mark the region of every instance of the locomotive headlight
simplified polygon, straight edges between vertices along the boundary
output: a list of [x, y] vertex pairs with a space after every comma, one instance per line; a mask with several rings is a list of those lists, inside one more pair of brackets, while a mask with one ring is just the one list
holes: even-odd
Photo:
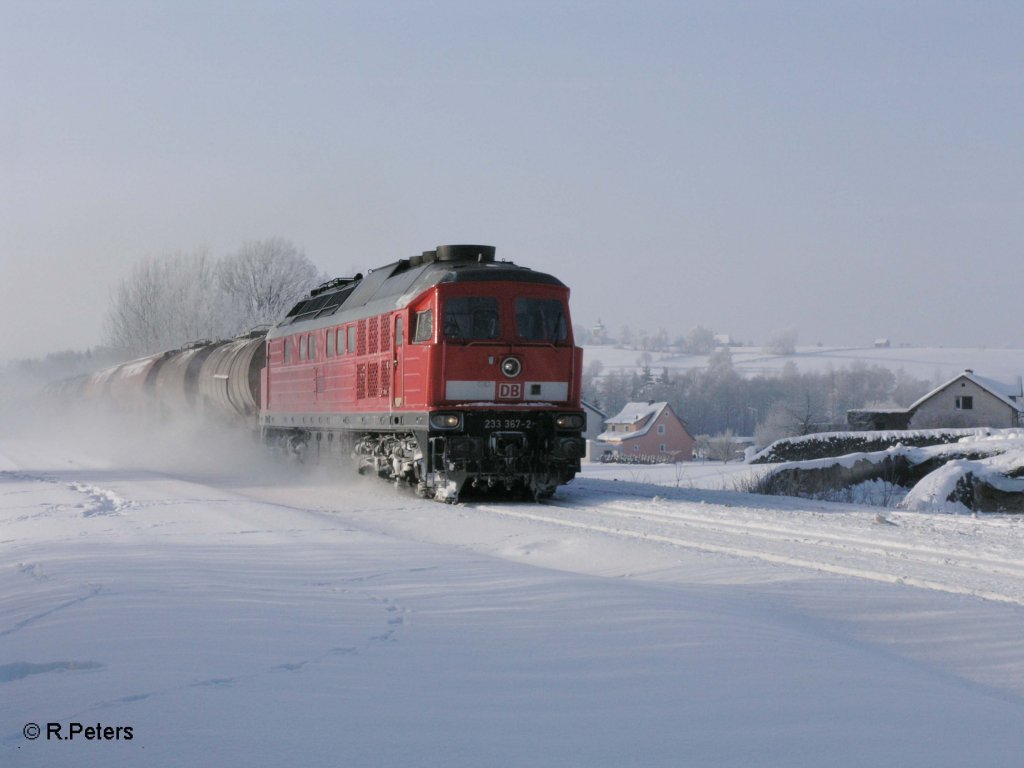
[[522, 365], [519, 359], [512, 356], [510, 356], [503, 359], [501, 363], [501, 371], [506, 377], [513, 378], [519, 375], [522, 370]]
[[580, 414], [560, 414], [555, 419], [555, 425], [557, 429], [570, 430], [583, 429], [585, 422], [584, 416]]
[[455, 413], [435, 413], [430, 416], [430, 422], [431, 426], [437, 429], [452, 430], [459, 429], [462, 424], [462, 418], [461, 414]]

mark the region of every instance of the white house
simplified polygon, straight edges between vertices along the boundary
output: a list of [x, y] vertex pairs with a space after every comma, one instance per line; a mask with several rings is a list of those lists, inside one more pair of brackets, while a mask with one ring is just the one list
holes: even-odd
[[879, 430], [892, 429], [922, 429], [948, 427], [978, 427], [1011, 428], [1024, 425], [1024, 387], [1020, 376], [1012, 385], [975, 374], [973, 370], [969, 368], [930, 392], [905, 409], [861, 409], [848, 411], [847, 422], [855, 429]]
[[1024, 393], [1021, 379], [1009, 384], [975, 374], [973, 370], [968, 369], [924, 396], [908, 408], [911, 414], [909, 425], [911, 429], [935, 427], [986, 427], [1007, 428], [1021, 426], [1024, 409]]

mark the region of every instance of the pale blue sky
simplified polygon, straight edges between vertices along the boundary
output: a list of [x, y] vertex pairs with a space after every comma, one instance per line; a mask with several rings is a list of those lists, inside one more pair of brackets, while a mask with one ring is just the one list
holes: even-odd
[[0, 0], [0, 319], [5, 326], [0, 359], [99, 343], [109, 290], [141, 256], [206, 246], [219, 255], [250, 239], [279, 235], [292, 239], [325, 271], [343, 274], [454, 241], [496, 244], [499, 257], [553, 273], [573, 287], [574, 322], [684, 332], [698, 323], [758, 343], [782, 327], [797, 326], [802, 343], [860, 344], [885, 335], [897, 343], [1022, 347], [1018, 317], [1024, 269], [1024, 2], [487, 3], [483, 2], [55, 2]]

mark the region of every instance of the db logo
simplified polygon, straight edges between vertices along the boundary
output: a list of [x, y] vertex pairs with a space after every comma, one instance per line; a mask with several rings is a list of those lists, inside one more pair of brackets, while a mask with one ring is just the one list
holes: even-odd
[[498, 397], [502, 399], [521, 399], [522, 395], [522, 385], [519, 383], [499, 383], [498, 388]]

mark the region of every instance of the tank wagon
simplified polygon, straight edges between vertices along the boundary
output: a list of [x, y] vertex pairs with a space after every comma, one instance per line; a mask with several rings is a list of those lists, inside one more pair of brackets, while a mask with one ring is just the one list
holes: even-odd
[[72, 398], [96, 402], [115, 410], [123, 416], [147, 420], [173, 417], [184, 412], [194, 413], [205, 419], [230, 422], [247, 421], [254, 427], [260, 399], [260, 373], [265, 363], [265, 330], [259, 330], [231, 340], [194, 342], [182, 348], [147, 356], [66, 381], [51, 389], [51, 393], [64, 399]]
[[447, 245], [356, 276], [327, 282], [298, 304], [267, 335], [267, 363], [262, 373], [259, 425], [265, 438], [297, 454], [355, 454], [362, 470], [415, 484], [421, 495], [454, 502], [467, 487], [479, 490], [521, 491], [537, 498], [547, 497], [579, 471], [584, 449], [585, 416], [580, 406], [582, 350], [574, 345], [568, 305], [569, 289], [553, 276], [496, 259], [493, 246]]
[[553, 276], [496, 259], [494, 246], [446, 245], [351, 278], [332, 279], [311, 292], [272, 328], [229, 341], [203, 342], [126, 363], [75, 381], [73, 387], [84, 399], [103, 399], [128, 414], [144, 409], [161, 417], [187, 408], [208, 417], [238, 419], [252, 426], [268, 444], [301, 459], [355, 458], [361, 471], [413, 484], [423, 496], [454, 503], [466, 489], [547, 497], [577, 474], [584, 451], [585, 416], [580, 406], [582, 350], [574, 344], [568, 306], [569, 288]]

